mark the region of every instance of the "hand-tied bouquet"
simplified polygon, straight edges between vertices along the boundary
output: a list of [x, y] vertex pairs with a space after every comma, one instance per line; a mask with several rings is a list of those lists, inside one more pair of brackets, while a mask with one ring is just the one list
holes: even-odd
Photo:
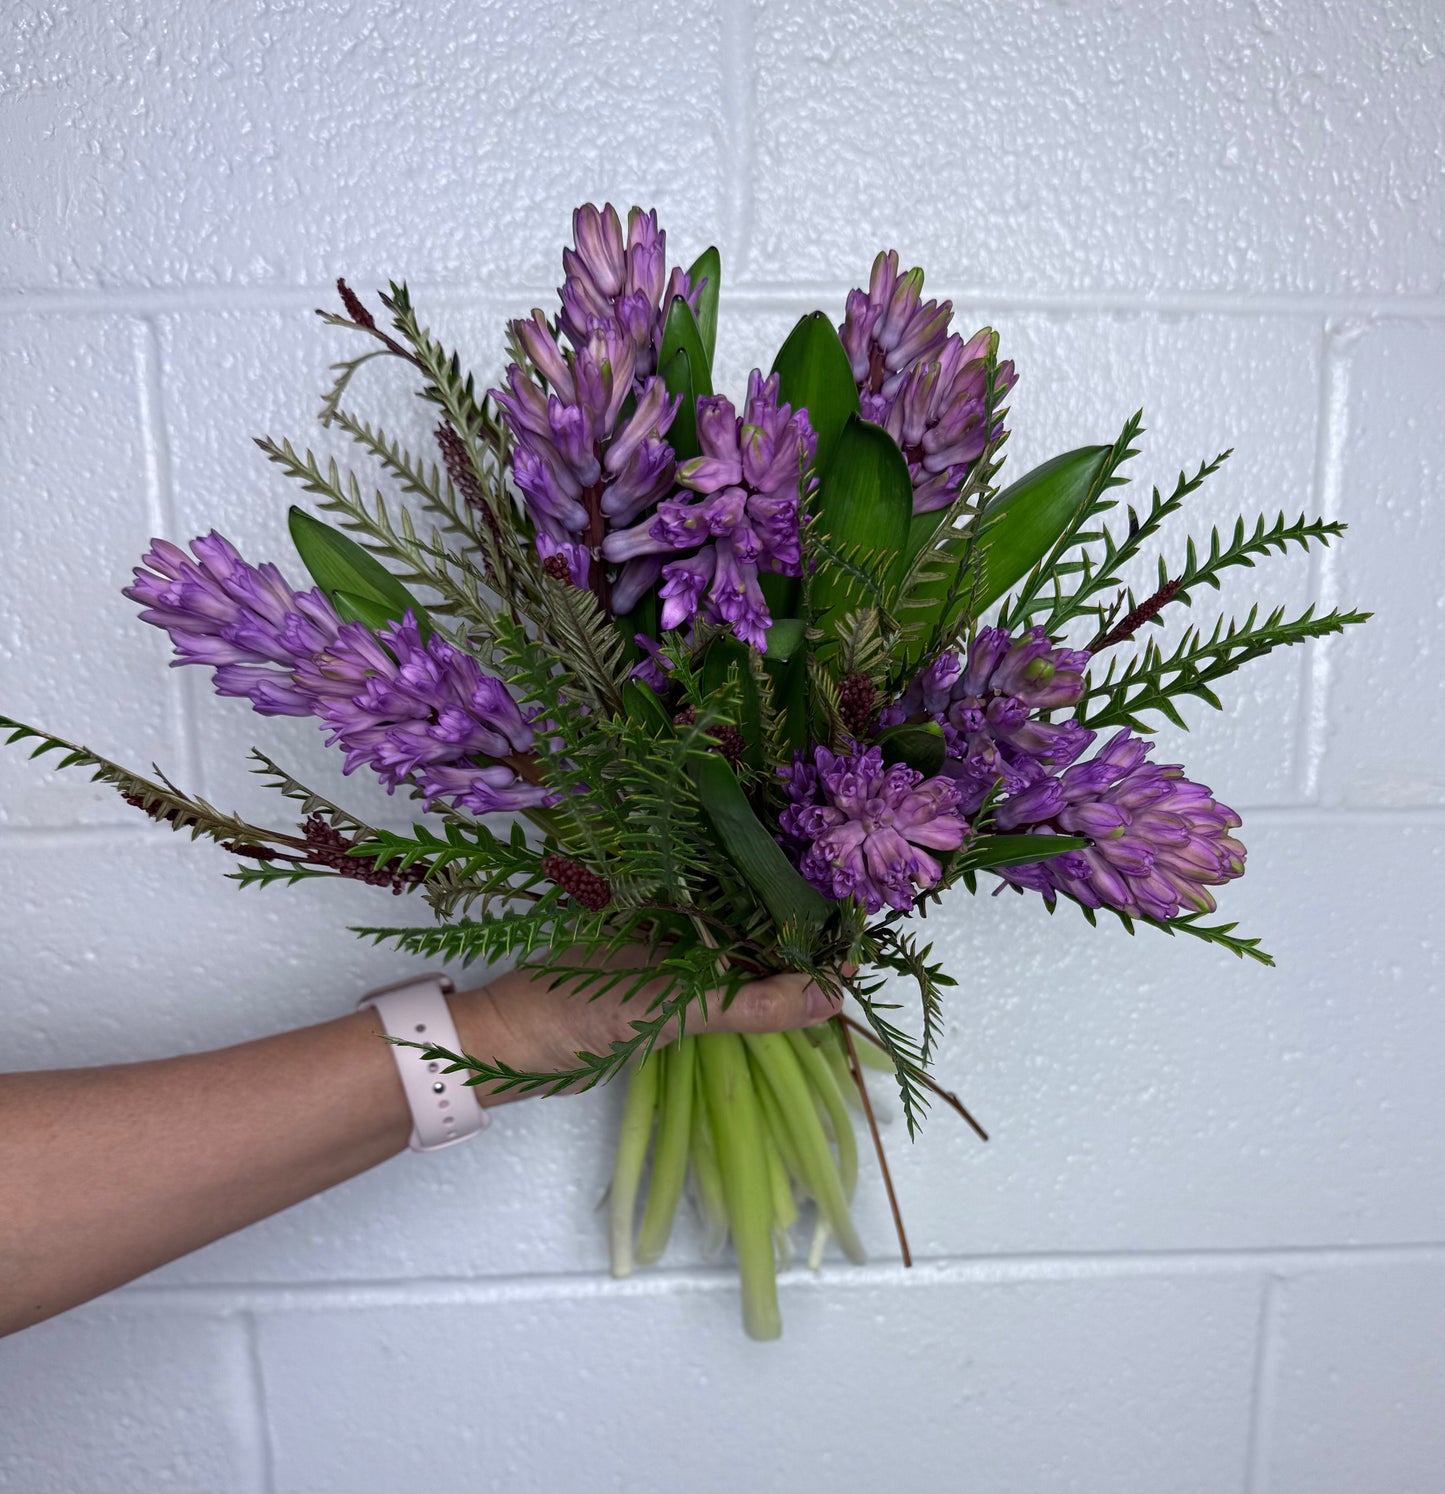
[[[523, 1072], [491, 1058], [422, 1045], [424, 1057], [498, 1088], [557, 1093], [631, 1071], [610, 1203], [614, 1271], [660, 1257], [688, 1179], [716, 1247], [732, 1235], [749, 1333], [780, 1332], [775, 1277], [803, 1203], [814, 1210], [813, 1264], [832, 1237], [852, 1261], [864, 1255], [849, 1213], [859, 1159], [848, 1107], [868, 1107], [859, 1060], [892, 1068], [911, 1134], [932, 1091], [962, 1106], [928, 1074], [951, 978], [909, 928], [956, 883], [974, 892], [982, 872], [1021, 892], [1200, 939], [1268, 963], [1257, 942], [1211, 922], [1212, 888], [1243, 873], [1238, 816], [1176, 767], [1151, 763], [1145, 734], [1189, 695], [1218, 707], [1215, 682], [1275, 648], [1338, 631], [1364, 614], [1274, 611], [1185, 633], [1171, 650], [1135, 637], [1233, 568], [1340, 534], [1333, 521], [1239, 523], [1137, 597], [1127, 570], [1227, 454], [1105, 527], [1141, 424], [1131, 417], [1114, 443], [1067, 452], [998, 490], [1012, 368], [992, 331], [952, 332], [950, 303], [923, 299], [923, 273], [882, 252], [837, 326], [820, 311], [803, 317], [738, 407], [712, 384], [721, 267], [716, 249], [670, 271], [655, 213], [578, 209], [557, 312], [511, 323], [504, 386], [478, 397], [473, 380], [420, 322], [404, 284], [383, 295], [389, 329], [340, 281], [345, 314], [320, 314], [373, 344], [338, 369], [320, 413], [378, 463], [392, 491], [367, 497], [357, 477], [267, 438], [263, 451], [357, 538], [293, 508], [290, 533], [314, 586], [299, 592], [272, 563], [251, 564], [214, 531], [183, 549], [157, 539], [126, 593], [216, 685], [266, 715], [316, 716], [346, 760], [418, 800], [427, 818], [406, 834], [366, 824], [254, 751], [258, 771], [305, 816], [294, 829], [266, 830], [7, 717], [0, 725], [108, 781], [147, 814], [239, 854], [242, 887], [346, 876], [425, 900], [434, 924], [356, 930], [418, 954], [459, 961], [521, 959], [544, 980], [638, 1000], [632, 1036], [562, 1072]], [[750, 977], [775, 970], [805, 971], [841, 1004], [823, 1027], [761, 1037], [709, 1032], [654, 1046]], [[375, 357], [411, 364], [436, 410], [438, 461], [420, 459], [344, 403], [356, 372]], [[916, 985], [922, 1026], [907, 1032], [892, 978]], [[526, 819], [500, 834], [483, 816]]]

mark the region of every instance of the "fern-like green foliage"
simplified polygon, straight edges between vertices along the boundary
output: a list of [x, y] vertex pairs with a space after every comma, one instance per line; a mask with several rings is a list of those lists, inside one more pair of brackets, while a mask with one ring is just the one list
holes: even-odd
[[1149, 713], [1157, 713], [1177, 725], [1186, 725], [1174, 701], [1180, 697], [1197, 697], [1219, 710], [1223, 706], [1212, 686], [1248, 662], [1279, 648], [1340, 632], [1345, 626], [1365, 622], [1370, 614], [1335, 610], [1316, 618], [1312, 605], [1296, 618], [1286, 620], [1284, 607], [1278, 607], [1260, 621], [1258, 607], [1252, 607], [1243, 623], [1218, 621], [1209, 635], [1191, 627], [1173, 650], [1166, 653], [1154, 640], [1148, 641], [1140, 654], [1122, 665], [1112, 659], [1102, 678], [1090, 678], [1087, 693], [1077, 706], [1077, 718], [1092, 729], [1125, 726], [1147, 733], [1155, 729]]
[[53, 752], [61, 755], [52, 765], [61, 769], [74, 767], [91, 769], [91, 779], [111, 786], [136, 808], [173, 830], [189, 832], [192, 839], [205, 837], [224, 844], [243, 846], [305, 846], [292, 834], [259, 828], [232, 814], [224, 813], [200, 798], [186, 795], [154, 767], [158, 782], [138, 775], [78, 744], [51, 735], [25, 723], [0, 714], [0, 730], [8, 744], [34, 742], [30, 758], [40, 758]]

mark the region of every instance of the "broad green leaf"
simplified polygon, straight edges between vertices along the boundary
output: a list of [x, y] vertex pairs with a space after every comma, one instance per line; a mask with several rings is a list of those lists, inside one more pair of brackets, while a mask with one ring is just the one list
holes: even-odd
[[795, 616], [800, 609], [801, 595], [801, 583], [798, 577], [785, 576], [774, 572], [765, 572], [759, 575], [760, 586], [771, 616], [775, 619], [785, 619]]
[[765, 658], [783, 661], [790, 659], [803, 646], [805, 635], [805, 624], [801, 618], [775, 618], [768, 632]]
[[700, 255], [687, 272], [691, 286], [698, 294], [697, 321], [702, 345], [710, 368], [715, 355], [720, 286], [720, 257], [718, 249], [714, 246], [708, 248]]
[[622, 688], [622, 700], [627, 719], [635, 725], [640, 725], [656, 731], [667, 729], [671, 724], [666, 710], [654, 691], [629, 680]]
[[697, 396], [711, 395], [710, 365], [696, 318], [687, 303], [680, 296], [673, 299], [667, 313], [658, 358], [659, 366], [665, 366], [678, 351], [686, 351], [690, 364], [694, 391]]
[[[867, 574], [877, 588], [885, 591], [897, 578], [903, 566], [912, 517], [912, 486], [904, 456], [887, 432], [852, 415], [845, 425], [815, 504], [815, 531], [848, 561]], [[815, 615], [847, 602], [856, 607], [872, 600], [864, 583], [848, 573], [846, 567], [822, 557], [813, 578], [811, 592]]]
[[790, 923], [796, 926], [800, 939], [807, 940], [820, 929], [832, 912], [829, 903], [797, 873], [773, 837], [755, 814], [733, 770], [720, 755], [701, 758], [693, 767], [700, 800], [731, 859], [758, 894], [779, 929]]
[[963, 853], [970, 867], [994, 867], [1025, 864], [1040, 861], [1070, 851], [1082, 849], [1090, 843], [1085, 837], [1022, 834], [1018, 835], [985, 835], [966, 843]]
[[373, 598], [357, 596], [346, 592], [337, 592], [332, 599], [338, 614], [343, 621], [359, 621], [375, 632], [381, 631], [393, 621], [387, 606]]
[[876, 743], [881, 747], [885, 763], [902, 762], [929, 777], [936, 775], [942, 767], [946, 756], [946, 747], [941, 727], [935, 721], [916, 724], [903, 724], [886, 729], [877, 736]]
[[772, 371], [780, 376], [780, 398], [795, 409], [806, 409], [810, 423], [819, 441], [815, 465], [818, 473], [826, 475], [837, 444], [850, 418], [859, 414], [859, 399], [851, 368], [835, 327], [820, 311], [805, 315], [795, 326], [775, 358]]
[[764, 664], [773, 684], [773, 707], [782, 720], [784, 740], [791, 751], [807, 751], [810, 737], [808, 674], [806, 651], [800, 650], [786, 661], [765, 657]]
[[1093, 445], [1060, 455], [1034, 469], [997, 496], [984, 513], [985, 531], [980, 545], [985, 557], [985, 575], [976, 603], [979, 613], [1011, 589], [1039, 563], [1084, 504], [1103, 473], [1111, 448]]
[[370, 628], [400, 620], [408, 609], [416, 618], [423, 642], [432, 632], [427, 613], [407, 588], [373, 556], [341, 532], [295, 506], [289, 510], [288, 525], [295, 548], [314, 581], [336, 603], [341, 594]]
[[696, 401], [691, 372], [691, 361], [687, 352], [679, 347], [665, 362], [659, 362], [659, 370], [669, 394], [680, 397], [680, 404], [665, 438], [675, 451], [679, 463], [701, 455], [696, 428]]

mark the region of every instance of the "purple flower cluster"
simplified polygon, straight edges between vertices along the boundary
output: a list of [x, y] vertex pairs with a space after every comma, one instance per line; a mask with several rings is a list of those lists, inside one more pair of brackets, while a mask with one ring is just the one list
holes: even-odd
[[[297, 667], [297, 683], [313, 696], [315, 712], [330, 731], [329, 742], [343, 747], [348, 774], [364, 764], [374, 770], [390, 792], [413, 784], [421, 789], [427, 808], [440, 798], [478, 814], [534, 807], [546, 801], [546, 791], [520, 777], [513, 765], [534, 746], [535, 734], [502, 682], [483, 673], [477, 661], [434, 634], [424, 642], [411, 611], [376, 634], [359, 622], [343, 622], [331, 647]], [[483, 766], [476, 759], [500, 760]]]
[[[897, 251], [888, 251], [875, 258], [868, 290], [850, 291], [840, 335], [859, 389], [862, 418], [884, 427], [902, 449], [913, 481], [915, 514], [943, 508], [953, 501], [991, 436], [986, 424], [987, 362], [995, 347], [994, 333], [985, 328], [967, 340], [950, 330], [952, 304], [922, 299], [923, 273], [918, 267], [900, 275]], [[1011, 360], [995, 369], [996, 388], [1005, 392], [1016, 380]]]
[[630, 524], [674, 488], [675, 452], [665, 438], [679, 406], [655, 371], [665, 313], [675, 296], [696, 300], [685, 274], [665, 271], [665, 238], [653, 213], [632, 210], [625, 238], [615, 209], [586, 205], [574, 213], [574, 247], [565, 251], [559, 329], [571, 347], [565, 351], [540, 309], [511, 326], [535, 373], [514, 362], [506, 372], [507, 389], [492, 390], [515, 442], [512, 473], [536, 526], [541, 554], [563, 556], [574, 585], [588, 585], [612, 611], [626, 614], [657, 579], [662, 562], [653, 555], [629, 559], [613, 582], [602, 563], [602, 545], [610, 531]]
[[1208, 788], [1185, 779], [1181, 767], [1147, 762], [1152, 746], [1123, 729], [1091, 760], [1070, 767], [1058, 777], [1042, 780], [1002, 803], [996, 818], [1001, 831], [1087, 836], [1091, 846], [1035, 863], [1003, 869], [1001, 873], [1012, 885], [1039, 891], [1051, 905], [1060, 891], [1091, 907], [1108, 906], [1132, 916], [1168, 921], [1184, 911], [1209, 912], [1217, 905], [1207, 889], [1242, 875], [1246, 848], [1229, 833], [1242, 823], [1233, 811], [1213, 799]]
[[181, 662], [212, 666], [217, 693], [248, 698], [260, 714], [320, 717], [346, 752], [346, 772], [364, 764], [376, 771], [390, 790], [415, 783], [430, 803], [443, 798], [478, 813], [531, 807], [545, 802], [545, 791], [518, 776], [515, 759], [533, 746], [533, 732], [502, 683], [483, 674], [476, 661], [436, 635], [423, 644], [411, 613], [378, 636], [358, 622], [343, 623], [320, 589], [298, 594], [271, 563], [253, 568], [226, 539], [214, 533], [191, 542], [193, 557], [166, 541], [154, 540], [125, 595], [143, 606], [142, 619], [169, 632]]
[[562, 305], [559, 325], [575, 349], [586, 347], [595, 331], [618, 327], [632, 346], [634, 375], [641, 380], [656, 371], [656, 358], [668, 309], [677, 295], [695, 303], [694, 288], [680, 269], [666, 270], [665, 234], [658, 226], [656, 213], [631, 209], [625, 241], [617, 212], [610, 203], [600, 210], [588, 203], [573, 212], [575, 248], [563, 250], [564, 285], [558, 289]]
[[178, 656], [176, 663], [212, 666], [217, 693], [249, 699], [260, 714], [306, 716], [313, 713], [313, 699], [294, 682], [296, 666], [334, 641], [340, 621], [330, 602], [319, 589], [297, 594], [272, 563], [252, 568], [229, 542], [214, 531], [191, 542], [192, 556], [166, 540], [154, 539], [124, 596], [142, 605], [141, 619], [169, 632]]
[[933, 720], [942, 726], [948, 755], [944, 771], [958, 781], [965, 813], [973, 815], [996, 784], [1012, 795], [1072, 764], [1093, 740], [1093, 734], [1072, 719], [1056, 724], [1043, 719], [1047, 712], [1074, 705], [1082, 697], [1089, 653], [1055, 647], [1039, 627], [1014, 639], [1005, 629], [980, 629], [963, 658], [947, 652], [916, 677], [900, 700], [880, 714], [884, 727], [907, 720]]
[[969, 830], [958, 806], [958, 786], [943, 776], [925, 780], [922, 774], [902, 764], [886, 765], [877, 746], [840, 756], [815, 745], [811, 762], [798, 753], [791, 768], [780, 770], [788, 782], [789, 805], [780, 816], [780, 827], [803, 876], [817, 889], [833, 899], [857, 898], [870, 914], [886, 905], [906, 913], [919, 893], [937, 883], [943, 870], [930, 850], [953, 851], [962, 844]]
[[[601, 548], [606, 559], [633, 563], [636, 557], [651, 556], [661, 569], [662, 630], [675, 629], [701, 612], [705, 620], [726, 622], [738, 638], [762, 651], [772, 620], [758, 580], [760, 571], [797, 576], [801, 567], [799, 528], [804, 478], [816, 452], [816, 438], [804, 412], [779, 401], [779, 376], [766, 379], [755, 369], [749, 379], [747, 404], [741, 417], [724, 395], [698, 400], [698, 432], [702, 455], [682, 465], [678, 480], [694, 494], [679, 494], [660, 503], [654, 516], [609, 536]], [[679, 556], [663, 564], [662, 555]]]
[[971, 818], [995, 788], [1003, 793], [994, 821], [1000, 832], [1087, 836], [1089, 848], [999, 872], [1011, 885], [1040, 891], [1052, 903], [1061, 891], [1090, 907], [1109, 906], [1127, 914], [1167, 920], [1186, 910], [1211, 910], [1214, 899], [1205, 889], [1242, 873], [1245, 849], [1227, 833], [1241, 823], [1233, 811], [1213, 801], [1208, 789], [1186, 780], [1178, 766], [1162, 767], [1145, 762], [1151, 746], [1123, 730], [1089, 761], [1078, 761], [1097, 735], [1073, 719], [1051, 723], [1049, 713], [1074, 706], [1083, 697], [1089, 653], [1055, 646], [1040, 627], [1015, 637], [997, 628], [979, 630], [964, 657], [947, 652], [915, 678], [901, 699], [880, 713], [881, 726], [931, 719], [942, 726], [947, 754], [942, 774], [956, 785], [960, 813]]

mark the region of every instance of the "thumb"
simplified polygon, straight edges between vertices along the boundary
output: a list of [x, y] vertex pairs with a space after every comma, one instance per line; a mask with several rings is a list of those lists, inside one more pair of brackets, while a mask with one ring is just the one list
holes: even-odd
[[728, 1007], [710, 1007], [706, 1030], [742, 1033], [764, 1033], [815, 1025], [836, 1014], [838, 1006], [823, 989], [803, 974], [786, 973], [768, 976], [740, 987]]

